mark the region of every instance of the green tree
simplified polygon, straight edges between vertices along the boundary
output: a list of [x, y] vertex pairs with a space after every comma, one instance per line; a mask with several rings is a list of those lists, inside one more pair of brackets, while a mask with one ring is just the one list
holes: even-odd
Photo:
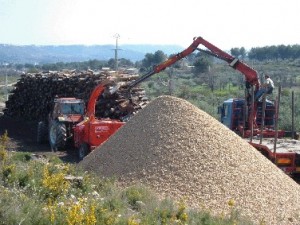
[[240, 58], [244, 59], [246, 56], [246, 51], [244, 47], [240, 47], [242, 48], [231, 48], [230, 52], [232, 56], [239, 58]]
[[110, 58], [107, 63], [108, 65], [108, 67], [113, 68], [115, 67], [115, 59], [114, 58]]
[[240, 50], [240, 56], [243, 60], [246, 56], [246, 49], [243, 47], [241, 47]]
[[207, 57], [201, 56], [202, 57], [198, 57], [195, 61], [193, 65], [194, 67], [193, 72], [195, 76], [199, 75], [200, 73], [204, 73], [209, 71], [209, 67], [211, 64], [211, 63]]
[[167, 59], [167, 55], [166, 54], [165, 55], [163, 51], [159, 50], [157, 51], [153, 54], [152, 53], [148, 53], [146, 54], [144, 59], [142, 61], [142, 66], [146, 68], [148, 68], [150, 67], [161, 63]]
[[159, 50], [154, 53], [154, 57], [153, 59], [155, 64], [159, 64], [166, 60], [167, 59], [167, 55], [166, 54], [165, 55], [163, 51]]
[[134, 66], [134, 63], [131, 61], [127, 59], [123, 58], [122, 57], [119, 61], [119, 66], [126, 67], [130, 67]]

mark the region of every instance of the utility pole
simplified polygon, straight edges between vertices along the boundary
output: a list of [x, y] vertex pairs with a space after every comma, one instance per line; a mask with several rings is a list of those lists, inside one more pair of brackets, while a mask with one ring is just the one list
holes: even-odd
[[7, 67], [8, 63], [5, 62], [4, 64], [5, 76], [5, 83], [6, 97], [6, 101], [8, 101], [8, 84], [7, 71]]
[[115, 52], [115, 70], [118, 71], [118, 50], [120, 50], [122, 49], [119, 49], [118, 44], [118, 40], [120, 37], [120, 35], [119, 34], [115, 34], [114, 36], [116, 39], [116, 46], [114, 50]]

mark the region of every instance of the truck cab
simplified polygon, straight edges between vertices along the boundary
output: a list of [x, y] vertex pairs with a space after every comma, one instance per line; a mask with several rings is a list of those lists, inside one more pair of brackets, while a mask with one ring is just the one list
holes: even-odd
[[[235, 98], [231, 98], [223, 102], [222, 106], [219, 106], [218, 111], [220, 115], [220, 121], [226, 126], [230, 129], [236, 132], [240, 131], [240, 127], [243, 127], [245, 130], [248, 129], [247, 124], [246, 118], [249, 118], [249, 114], [248, 116], [247, 113], [251, 113], [251, 109], [249, 110], [246, 108], [250, 107], [245, 104], [246, 103], [245, 99]], [[266, 100], [266, 105], [264, 123], [265, 128], [274, 129], [275, 121], [275, 112], [276, 110], [274, 104], [270, 100]], [[258, 128], [261, 124], [262, 120], [262, 102], [257, 102], [256, 118], [254, 122], [257, 124], [255, 124]]]
[[228, 127], [229, 129], [234, 130], [237, 128], [238, 124], [243, 123], [243, 117], [244, 113], [243, 109], [245, 101], [242, 99], [235, 99], [231, 98], [223, 102], [222, 106], [219, 107], [219, 110], [218, 110], [221, 115], [220, 118], [221, 123]]

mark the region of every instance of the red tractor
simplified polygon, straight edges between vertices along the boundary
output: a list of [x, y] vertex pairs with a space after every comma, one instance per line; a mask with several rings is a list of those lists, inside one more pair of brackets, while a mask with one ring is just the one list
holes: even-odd
[[48, 121], [41, 121], [38, 123], [37, 138], [37, 142], [40, 143], [46, 142], [48, 140], [50, 144], [52, 151], [62, 150], [66, 149], [67, 146], [72, 145], [73, 141], [73, 126], [83, 120], [83, 116], [85, 112], [85, 104], [82, 99], [72, 98], [55, 98], [53, 103], [52, 108], [48, 116]]

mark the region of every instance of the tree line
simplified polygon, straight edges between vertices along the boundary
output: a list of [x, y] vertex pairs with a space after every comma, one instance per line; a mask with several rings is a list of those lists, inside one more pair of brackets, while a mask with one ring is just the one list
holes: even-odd
[[[269, 60], [275, 60], [298, 59], [300, 58], [300, 45], [280, 45], [276, 46], [271, 46], [251, 48], [248, 52], [244, 47], [238, 48], [231, 48], [230, 53], [232, 56], [237, 57], [243, 60], [247, 59], [250, 60], [256, 60], [260, 61]], [[112, 58], [108, 60], [102, 60], [94, 59], [86, 61], [80, 62], [62, 62], [42, 64], [32, 64], [28, 63], [22, 64], [14, 64], [6, 65], [7, 68], [12, 67], [12, 66], [18, 70], [36, 70], [51, 70], [74, 69], [82, 70], [91, 69], [95, 70], [103, 67], [107, 67], [114, 68], [116, 63], [115, 64], [115, 59]], [[146, 69], [152, 66], [160, 63], [167, 59], [168, 57], [163, 51], [159, 50], [154, 53], [146, 53], [144, 58], [140, 61], [132, 62], [131, 60], [123, 58], [118, 59], [118, 67], [135, 67], [140, 68], [142, 73]], [[207, 56], [200, 53], [194, 53], [186, 57], [186, 61], [192, 66], [194, 66], [196, 72], [206, 72], [210, 64], [211, 59]], [[180, 63], [176, 63], [175, 67], [180, 67]], [[2, 64], [0, 67], [4, 67]]]
[[295, 59], [299, 59], [300, 57], [300, 45], [280, 45], [276, 46], [272, 45], [272, 46], [261, 47], [251, 48], [247, 53], [244, 47], [240, 48], [232, 48], [230, 51], [233, 56], [238, 57], [243, 59], [247, 57], [251, 60], [260, 60], [258, 61], [265, 60], [278, 60]]

